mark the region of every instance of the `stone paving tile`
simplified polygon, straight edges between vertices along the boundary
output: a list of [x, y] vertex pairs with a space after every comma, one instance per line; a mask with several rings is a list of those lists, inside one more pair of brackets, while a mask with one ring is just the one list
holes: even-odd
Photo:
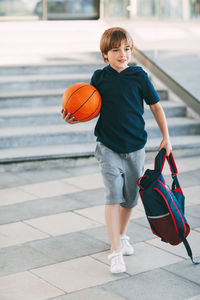
[[[153, 238], [151, 231], [143, 226], [133, 222], [130, 222], [128, 227], [127, 234], [130, 238], [130, 242], [133, 243], [131, 244], [141, 242]], [[89, 229], [84, 231], [84, 235], [85, 234], [100, 240], [110, 245], [110, 244], [107, 231], [106, 226], [101, 226], [101, 227]]]
[[5, 300], [45, 300], [54, 297], [59, 296], [64, 294], [63, 291], [55, 287], [43, 280], [34, 275], [29, 272], [22, 272], [20, 273], [14, 274], [3, 277], [0, 278], [0, 299]]
[[3, 276], [24, 271], [43, 266], [55, 263], [58, 262], [54, 259], [49, 257], [45, 254], [34, 249], [28, 245], [27, 244], [23, 244], [23, 245], [14, 246], [6, 248], [1, 248], [0, 251], [0, 276]]
[[199, 218], [200, 216], [200, 205], [195, 205], [187, 207], [186, 216], [188, 215], [194, 217]]
[[66, 295], [56, 297], [51, 299], [52, 300], [104, 300], [102, 299], [109, 300], [125, 300], [127, 299], [121, 296], [120, 296], [113, 292], [106, 291], [100, 288], [96, 287], [92, 288], [89, 288], [76, 292], [71, 293]]
[[77, 210], [75, 210], [76, 213], [80, 215], [88, 218], [102, 224], [105, 224], [104, 209], [105, 209], [104, 205], [100, 205], [102, 206], [96, 206], [83, 209]]
[[80, 188], [81, 189], [86, 189], [84, 190], [99, 188], [105, 187], [104, 186], [101, 174], [99, 173], [95, 173], [97, 174], [92, 174], [80, 176], [74, 177], [72, 178], [68, 178], [64, 180], [61, 181], [67, 183], [73, 185]]
[[175, 299], [176, 300], [184, 300], [187, 298], [195, 296], [200, 293], [200, 287], [193, 283], [168, 272], [160, 269], [156, 269], [151, 271], [142, 273], [128, 278], [106, 284], [99, 287], [107, 291], [115, 293], [123, 297], [127, 300], [139, 299], [140, 300], [158, 300], [162, 299], [169, 300]]
[[7, 247], [18, 244], [27, 242], [29, 241], [43, 239], [48, 237], [50, 236], [42, 232], [37, 229], [30, 226], [21, 222], [17, 222], [17, 223], [8, 224], [0, 226], [0, 248]]
[[187, 300], [200, 300], [200, 294], [196, 296], [193, 296], [195, 297], [184, 299]]
[[[156, 239], [148, 241], [146, 241], [147, 243], [155, 246], [169, 252], [185, 258], [189, 259], [185, 248], [182, 242], [180, 245], [173, 246], [169, 244], [162, 242], [160, 239], [156, 238]], [[190, 244], [193, 253], [193, 257], [196, 257], [200, 255], [200, 232], [196, 232], [198, 231], [191, 230], [190, 234], [188, 235], [187, 239]]]
[[78, 192], [74, 193], [70, 195], [71, 198], [85, 203], [89, 206], [105, 205], [103, 204], [105, 204], [104, 189], [105, 188], [97, 188], [99, 189], [94, 189]]
[[71, 197], [71, 193], [70, 195], [65, 195], [54, 197], [41, 199], [37, 199], [30, 201], [25, 202], [11, 205], [4, 206], [0, 206], [0, 224], [15, 222], [23, 220], [41, 217], [59, 213], [65, 212], [88, 207], [88, 204], [82, 201], [82, 202]]
[[114, 280], [127, 277], [127, 275], [123, 273], [116, 275], [111, 274], [108, 266], [90, 257], [86, 256], [65, 262], [60, 263], [49, 266], [36, 269], [30, 271], [34, 274], [47, 281], [53, 285], [61, 289], [66, 292], [72, 292], [102, 284]]
[[200, 192], [200, 185], [196, 185], [198, 186], [186, 187], [188, 188], [183, 188], [183, 192], [185, 196], [185, 204], [186, 206], [191, 205], [199, 204], [200, 202], [199, 198]]
[[42, 198], [57, 196], [65, 194], [70, 194], [75, 192], [80, 191], [80, 188], [74, 186], [69, 184], [67, 184], [67, 182], [56, 180], [58, 181], [51, 181], [40, 183], [39, 183], [28, 185], [21, 186], [20, 189], [28, 193], [30, 193], [37, 196], [37, 197]]
[[64, 179], [71, 176], [72, 175], [68, 172], [63, 170], [53, 169], [49, 169], [43, 168], [45, 169], [35, 170], [30, 170], [22, 172], [20, 172], [20, 175], [22, 183], [21, 185], [35, 184], [40, 182], [41, 183], [51, 181], [59, 180]]
[[[71, 198], [79, 200], [79, 201], [87, 203], [90, 208], [92, 206], [105, 205], [105, 201], [104, 188], [96, 188], [98, 189], [93, 189], [79, 192], [71, 194], [70, 196]], [[133, 209], [133, 214], [132, 212], [133, 216], [135, 213], [134, 214], [135, 209], [143, 212], [144, 210], [141, 200], [138, 200], [138, 204], [136, 208]]]
[[[108, 236], [107, 229], [105, 225], [95, 228], [92, 228], [84, 231], [84, 235], [85, 233], [86, 235], [99, 240], [102, 241], [108, 245], [110, 245], [110, 242]], [[110, 246], [109, 247], [110, 249]]]
[[[77, 210], [75, 212], [90, 219], [100, 223], [103, 224], [105, 224], [105, 216], [104, 212], [105, 208], [105, 205], [101, 205], [101, 206], [90, 207], [88, 208]], [[144, 215], [144, 211], [142, 211], [136, 207], [133, 212], [130, 219], [132, 220], [138, 218], [143, 217]]]
[[[135, 223], [143, 226], [149, 229], [150, 227], [149, 223], [146, 217], [141, 217], [143, 218], [139, 218], [131, 220], [130, 219], [130, 223], [134, 223], [133, 224]], [[153, 234], [152, 235], [153, 237]]]
[[[189, 280], [194, 283], [197, 283], [200, 287], [200, 265], [195, 265], [191, 264], [191, 261], [190, 261], [186, 260], [188, 261], [183, 261], [169, 266], [165, 266], [164, 269], [169, 271], [179, 276]], [[196, 261], [200, 261], [200, 256], [195, 259]]]
[[135, 244], [136, 243], [142, 242], [151, 239], [152, 239], [156, 236], [153, 236], [150, 228], [143, 227], [143, 226], [136, 223], [135, 224], [133, 220], [132, 222], [130, 222], [128, 227], [127, 234], [130, 238], [130, 242]]
[[191, 229], [195, 229], [196, 231], [196, 227], [199, 227], [200, 225], [200, 219], [199, 217], [195, 217], [193, 216], [187, 215], [187, 208], [186, 210], [186, 217], [187, 221], [190, 226]]
[[[198, 169], [198, 168], [200, 164], [200, 158], [198, 157], [190, 157], [178, 158], [174, 157], [176, 162], [176, 164], [178, 171], [179, 175], [181, 173], [189, 172], [187, 171], [192, 171]], [[167, 160], [164, 165], [164, 167], [162, 173], [165, 175], [171, 175], [170, 169]], [[150, 169], [154, 169], [154, 163], [152, 160], [152, 163], [146, 164], [145, 165], [145, 171], [148, 167]]]
[[133, 220], [144, 217], [145, 215], [144, 209], [142, 207], [142, 209], [138, 206], [135, 207], [135, 209], [134, 207], [131, 215], [130, 220]]
[[28, 224], [36, 228], [53, 236], [60, 235], [73, 232], [84, 230], [86, 229], [100, 226], [100, 224], [94, 221], [92, 221], [86, 218], [76, 214], [72, 212], [68, 212], [64, 213], [48, 216], [38, 218], [24, 221], [24, 223]]
[[[86, 175], [94, 173], [98, 173], [99, 172], [99, 168], [98, 163], [94, 162], [96, 163], [93, 162], [93, 163], [81, 166], [71, 167], [67, 169], [67, 173], [68, 171], [71, 175], [72, 176], [77, 176]], [[94, 160], [95, 161], [96, 161], [95, 157]], [[88, 162], [88, 159], [87, 160]]]
[[176, 163], [178, 170], [179, 173], [191, 171], [199, 168], [200, 162], [200, 157], [195, 157], [196, 156], [192, 157], [185, 157], [184, 159], [182, 158], [175, 158], [176, 162]]
[[29, 201], [34, 199], [37, 198], [36, 196], [28, 192], [24, 191], [19, 188], [15, 187], [17, 188], [11, 188], [1, 189], [0, 192], [0, 206], [2, 206], [17, 203], [23, 202], [25, 201]]
[[44, 254], [49, 257], [53, 258], [57, 263], [64, 260], [68, 260], [92, 254], [98, 252], [107, 250], [109, 247], [105, 242], [100, 240], [95, 237], [85, 234], [85, 231], [81, 232], [76, 232], [64, 235], [58, 237], [50, 238], [39, 241], [35, 241], [28, 243], [28, 246]]
[[143, 211], [144, 211], [144, 207], [141, 199], [139, 195], [138, 199], [138, 203], [136, 207], [134, 209], [133, 207], [133, 212], [134, 214], [134, 210], [137, 209]]
[[0, 188], [8, 188], [15, 187], [28, 184], [33, 184], [35, 183], [48, 181], [57, 180], [63, 179], [67, 177], [71, 177], [70, 173], [66, 171], [58, 169], [48, 169], [44, 168], [44, 169], [29, 170], [23, 171], [9, 172], [8, 171], [3, 173], [0, 184]]
[[[200, 169], [196, 169], [198, 170], [188, 171], [190, 172], [179, 173], [178, 177], [179, 181], [180, 184], [182, 188], [185, 188], [199, 185], [200, 179]], [[169, 186], [172, 180], [170, 175], [165, 176], [165, 178]]]
[[24, 180], [18, 175], [20, 174], [17, 174], [9, 172], [2, 172], [4, 173], [0, 173], [1, 178], [0, 185], [0, 189], [2, 189], [16, 187], [19, 185], [23, 185], [24, 184]]
[[[129, 275], [133, 275], [161, 267], [181, 261], [182, 259], [179, 257], [166, 252], [154, 247], [148, 245], [143, 242], [140, 243], [134, 244], [135, 253], [131, 256], [125, 256], [124, 259], [127, 267], [127, 271], [125, 272], [129, 274]], [[109, 251], [105, 251], [100, 253], [99, 253], [91, 255], [91, 256], [100, 261], [104, 263], [109, 265], [109, 261], [107, 257], [109, 253]]]

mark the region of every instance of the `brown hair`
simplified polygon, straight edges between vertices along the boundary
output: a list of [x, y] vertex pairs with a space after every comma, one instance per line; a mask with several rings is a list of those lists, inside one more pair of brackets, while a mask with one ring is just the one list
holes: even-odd
[[133, 48], [133, 41], [129, 33], [124, 29], [120, 27], [114, 27], [107, 29], [103, 34], [100, 41], [100, 48], [104, 62], [107, 62], [107, 60], [104, 56], [105, 53], [107, 56], [108, 51], [114, 48], [120, 47], [121, 43], [122, 40], [126, 40], [131, 49], [132, 52]]

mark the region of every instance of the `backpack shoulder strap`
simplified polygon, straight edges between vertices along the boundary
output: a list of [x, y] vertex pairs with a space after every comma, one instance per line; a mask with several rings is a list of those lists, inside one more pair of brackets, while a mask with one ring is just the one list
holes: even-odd
[[167, 158], [169, 164], [170, 170], [172, 175], [177, 175], [178, 173], [178, 172], [175, 162], [172, 152], [171, 152], [169, 156]]
[[160, 172], [162, 172], [166, 158], [166, 151], [164, 148], [160, 150], [156, 156], [154, 162], [154, 169]]
[[166, 151], [163, 147], [163, 149], [161, 149], [155, 158], [154, 165], [154, 169], [159, 171], [162, 172], [166, 158], [167, 158], [168, 161], [170, 169], [172, 175], [177, 175], [178, 173], [178, 171], [175, 162], [172, 152], [170, 154], [168, 157], [166, 155]]
[[184, 237], [182, 237], [182, 240], [187, 252], [187, 253], [191, 260], [193, 264], [196, 264], [194, 265], [200, 264], [200, 262], [194, 261], [191, 248], [186, 238]]

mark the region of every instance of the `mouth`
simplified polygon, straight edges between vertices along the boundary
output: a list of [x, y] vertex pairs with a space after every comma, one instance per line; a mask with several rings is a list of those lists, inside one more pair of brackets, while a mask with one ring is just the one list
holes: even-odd
[[125, 61], [127, 60], [123, 59], [118, 61], [121, 63], [127, 62]]

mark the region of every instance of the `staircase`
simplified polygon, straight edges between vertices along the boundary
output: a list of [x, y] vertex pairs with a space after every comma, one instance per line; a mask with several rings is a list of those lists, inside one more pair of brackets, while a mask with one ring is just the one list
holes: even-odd
[[[90, 82], [91, 75], [95, 69], [105, 67], [102, 63], [100, 55], [96, 53], [90, 53], [90, 59], [82, 61], [77, 60], [73, 61], [62, 60], [56, 61], [52, 61], [38, 65], [14, 66], [1, 67], [0, 74], [0, 163], [16, 162], [51, 159], [56, 158], [64, 158], [85, 157], [92, 156], [95, 148], [95, 138], [93, 132], [96, 121], [96, 119], [86, 123], [69, 125], [63, 121], [60, 113], [62, 94], [67, 87], [77, 82]], [[161, 102], [166, 115], [173, 148], [181, 153], [188, 150], [191, 156], [195, 149], [199, 151], [200, 147], [200, 120], [187, 117], [187, 108], [183, 103], [175, 101], [169, 98], [167, 89], [161, 88], [155, 78], [155, 85], [162, 102]], [[145, 105], [145, 110], [146, 128], [149, 136], [146, 148], [147, 153], [157, 150], [161, 139], [161, 134], [149, 108]], [[152, 80], [154, 84], [154, 78]]]

